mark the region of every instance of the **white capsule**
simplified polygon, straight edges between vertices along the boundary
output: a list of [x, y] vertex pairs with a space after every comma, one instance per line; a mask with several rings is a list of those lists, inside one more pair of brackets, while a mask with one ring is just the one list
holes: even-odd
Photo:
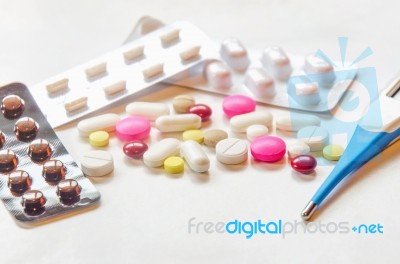
[[303, 128], [303, 127], [312, 126], [320, 126], [321, 121], [319, 117], [314, 115], [302, 114], [296, 114], [298, 113], [287, 116], [284, 116], [278, 117], [276, 121], [276, 125], [277, 129], [283, 130], [286, 131], [297, 131]]
[[97, 177], [105, 176], [106, 175], [112, 172], [114, 168], [112, 155], [108, 152], [103, 150], [96, 150], [94, 151], [90, 151], [84, 154], [81, 159], [81, 169], [84, 174], [88, 176]]
[[107, 96], [111, 96], [115, 94], [119, 93], [125, 90], [126, 90], [126, 81], [121, 81], [117, 82], [108, 86], [104, 87], [104, 91]]
[[164, 64], [162, 63], [156, 63], [144, 69], [143, 70], [142, 72], [145, 78], [148, 79], [149, 79], [158, 75], [161, 75], [163, 73], [164, 69]]
[[53, 83], [47, 85], [46, 88], [49, 94], [55, 93], [66, 89], [68, 88], [68, 84], [69, 80], [67, 78], [63, 78], [65, 79], [62, 79]]
[[243, 45], [239, 40], [235, 39], [227, 39], [222, 42], [220, 52], [221, 56], [226, 63], [232, 68], [239, 71], [244, 71], [248, 66], [250, 62], [247, 51]]
[[198, 57], [200, 50], [201, 47], [199, 46], [193, 46], [183, 51], [179, 54], [181, 58], [182, 61], [187, 61], [192, 59]]
[[87, 137], [93, 132], [100, 131], [105, 131], [110, 132], [115, 131], [115, 126], [116, 124], [120, 119], [119, 115], [111, 113], [100, 115], [86, 119], [83, 120], [78, 123], [77, 128], [80, 134], [81, 135]]
[[180, 146], [181, 142], [177, 139], [173, 138], [167, 138], [158, 142], [153, 145], [145, 152], [143, 156], [143, 160], [145, 165], [151, 167], [158, 167], [162, 166], [165, 160], [169, 157], [179, 155], [180, 151]]
[[178, 132], [187, 130], [192, 129], [197, 129], [201, 127], [201, 117], [195, 114], [182, 114], [180, 115], [168, 115], [158, 117], [155, 122], [156, 127], [162, 132]]
[[167, 45], [170, 44], [175, 41], [179, 39], [180, 29], [174, 29], [160, 36], [160, 38], [162, 42], [163, 45]]
[[232, 78], [231, 73], [229, 69], [224, 63], [216, 61], [209, 64], [206, 69], [206, 77], [211, 87], [217, 89], [229, 89], [232, 85]]
[[216, 146], [216, 156], [218, 161], [225, 164], [238, 164], [244, 162], [248, 157], [248, 147], [245, 141], [235, 138], [228, 138], [218, 142]]
[[142, 45], [143, 46], [138, 46], [133, 48], [129, 50], [124, 52], [123, 55], [125, 59], [125, 60], [129, 62], [139, 58], [143, 56], [144, 54], [144, 46]]
[[298, 103], [304, 106], [309, 106], [318, 104], [321, 100], [319, 92], [318, 84], [317, 82], [313, 82], [306, 76], [299, 76], [299, 77], [291, 79], [288, 84], [288, 93], [291, 97], [293, 99]]
[[85, 72], [88, 79], [92, 79], [97, 78], [103, 75], [107, 72], [107, 64], [105, 61], [104, 63], [100, 63], [91, 67], [86, 69]]
[[74, 99], [64, 104], [65, 110], [69, 113], [71, 113], [83, 108], [87, 106], [88, 97], [84, 96], [76, 99]]
[[274, 82], [270, 75], [263, 69], [261, 68], [252, 68], [247, 71], [245, 77], [245, 83], [246, 87], [250, 89], [256, 96], [263, 97], [271, 97], [275, 95], [276, 93], [274, 86]]
[[257, 125], [252, 125], [248, 127], [247, 127], [246, 131], [246, 135], [249, 141], [253, 141], [256, 138], [260, 136], [263, 136], [268, 134], [268, 127], [264, 125], [256, 124]]
[[201, 147], [200, 144], [192, 140], [188, 140], [188, 141], [183, 142], [180, 147], [181, 156], [183, 157], [191, 169], [196, 172], [200, 172], [200, 173], [208, 171], [209, 167], [210, 167], [210, 163], [209, 159], [204, 151]]
[[249, 126], [258, 124], [267, 126], [271, 126], [273, 117], [271, 113], [267, 111], [255, 111], [257, 112], [253, 112], [235, 116], [230, 119], [230, 127], [233, 132], [246, 132], [246, 130]]
[[335, 76], [333, 70], [333, 66], [321, 58], [316, 56], [311, 55], [306, 57], [305, 62], [304, 71], [308, 74], [313, 75], [313, 79], [314, 79], [325, 84], [330, 84], [335, 80]]
[[169, 115], [170, 111], [169, 106], [163, 103], [140, 102], [139, 102], [135, 102], [128, 104], [126, 107], [126, 112], [130, 115], [138, 115], [143, 116], [152, 121], [157, 119], [159, 117], [165, 115]]
[[290, 76], [293, 70], [291, 64], [290, 60], [286, 53], [279, 47], [273, 47], [271, 48], [267, 48], [263, 51], [262, 58], [262, 62], [265, 68], [276, 78], [283, 81], [287, 80]]

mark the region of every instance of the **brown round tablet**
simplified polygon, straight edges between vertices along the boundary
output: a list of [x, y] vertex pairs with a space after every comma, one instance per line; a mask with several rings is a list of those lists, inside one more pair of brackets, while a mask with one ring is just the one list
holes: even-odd
[[42, 162], [48, 159], [51, 155], [52, 151], [48, 141], [44, 139], [37, 139], [30, 143], [28, 150], [28, 155], [34, 163], [35, 162]]
[[32, 181], [31, 177], [29, 175], [26, 171], [21, 170], [17, 170], [9, 174], [8, 185], [8, 186], [10, 190], [13, 194], [20, 195], [29, 189], [31, 185]]
[[66, 172], [65, 168], [62, 162], [58, 160], [49, 160], [44, 163], [42, 173], [43, 176], [46, 181], [47, 182], [51, 184], [52, 183], [57, 183], [62, 180], [64, 179]]
[[44, 196], [42, 192], [35, 190], [32, 190], [28, 191], [23, 194], [21, 203], [24, 209], [24, 212], [29, 215], [39, 215], [43, 213], [45, 209], [46, 198]]
[[0, 150], [0, 173], [5, 173], [10, 172], [16, 169], [18, 162], [17, 156], [16, 155], [12, 150], [6, 149], [4, 150]]
[[0, 147], [1, 149], [4, 145], [5, 143], [5, 137], [4, 133], [2, 133], [1, 129], [0, 132]]
[[36, 136], [39, 129], [39, 126], [37, 122], [33, 119], [29, 117], [23, 117], [17, 121], [14, 127], [14, 132], [18, 139], [22, 141], [29, 141], [33, 140]]
[[25, 104], [24, 102], [19, 96], [15, 95], [9, 95], [5, 97], [2, 99], [1, 110], [5, 118], [10, 119], [14, 119], [19, 118], [22, 114], [25, 108]]
[[218, 142], [224, 139], [228, 138], [228, 134], [224, 130], [216, 129], [212, 129], [214, 130], [209, 130], [204, 133], [204, 144], [210, 147], [215, 148]]
[[64, 204], [65, 205], [71, 205], [77, 203], [80, 199], [81, 188], [76, 180], [68, 179], [60, 182], [57, 186], [57, 195], [59, 196], [60, 202]]

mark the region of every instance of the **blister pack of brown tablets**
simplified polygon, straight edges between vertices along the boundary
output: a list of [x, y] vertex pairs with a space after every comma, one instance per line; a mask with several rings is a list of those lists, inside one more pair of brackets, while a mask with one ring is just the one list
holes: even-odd
[[25, 85], [18, 83], [14, 83], [0, 88], [1, 113], [0, 120], [0, 197], [11, 214], [21, 223], [30, 224], [43, 221], [92, 206], [100, 199], [100, 194], [82, 172], [67, 151], [53, 130]]

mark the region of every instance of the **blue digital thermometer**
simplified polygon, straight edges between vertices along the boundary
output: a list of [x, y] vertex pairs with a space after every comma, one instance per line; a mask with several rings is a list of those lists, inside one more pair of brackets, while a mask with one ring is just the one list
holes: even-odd
[[345, 178], [348, 177], [388, 146], [400, 138], [400, 77], [398, 77], [389, 87], [381, 92], [379, 97], [370, 103], [372, 104], [379, 104], [376, 109], [381, 109], [381, 122], [365, 117], [361, 121], [357, 126], [353, 135], [345, 151], [331, 173], [314, 195], [301, 213], [301, 217], [305, 220], [309, 220], [317, 209], [334, 188]]

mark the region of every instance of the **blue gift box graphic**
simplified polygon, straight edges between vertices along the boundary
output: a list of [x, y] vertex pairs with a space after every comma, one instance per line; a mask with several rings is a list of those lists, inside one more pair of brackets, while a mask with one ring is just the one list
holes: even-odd
[[[345, 148], [354, 131], [356, 126], [362, 118], [367, 118], [379, 126], [382, 122], [380, 108], [380, 104], [371, 104], [372, 100], [378, 97], [379, 93], [376, 71], [374, 67], [368, 67], [358, 68], [353, 65], [373, 53], [368, 47], [349, 67], [344, 67], [345, 46], [347, 43], [347, 38], [339, 38], [342, 57], [342, 67], [338, 67], [330, 60], [321, 51], [317, 51], [316, 55], [323, 59], [334, 67], [333, 72], [317, 74], [308, 74], [293, 76], [287, 82], [287, 89], [289, 96], [289, 104], [316, 104], [320, 107], [332, 110], [317, 115], [321, 118], [321, 126], [329, 132], [329, 142], [341, 145]], [[332, 87], [336, 85], [340, 85], [341, 82], [350, 82], [352, 83], [348, 91], [342, 97], [337, 105], [332, 108], [332, 102], [336, 102], [335, 96], [339, 96]], [[291, 120], [296, 120], [301, 118], [305, 113], [295, 111], [291, 111]], [[321, 153], [313, 153], [318, 159], [318, 164], [322, 165], [333, 164], [320, 157]], [[311, 93], [306, 95], [297, 92], [296, 88], [302, 85], [309, 87], [301, 88], [306, 90]], [[318, 86], [318, 93], [313, 93], [314, 88]], [[297, 137], [297, 133], [293, 136]]]

